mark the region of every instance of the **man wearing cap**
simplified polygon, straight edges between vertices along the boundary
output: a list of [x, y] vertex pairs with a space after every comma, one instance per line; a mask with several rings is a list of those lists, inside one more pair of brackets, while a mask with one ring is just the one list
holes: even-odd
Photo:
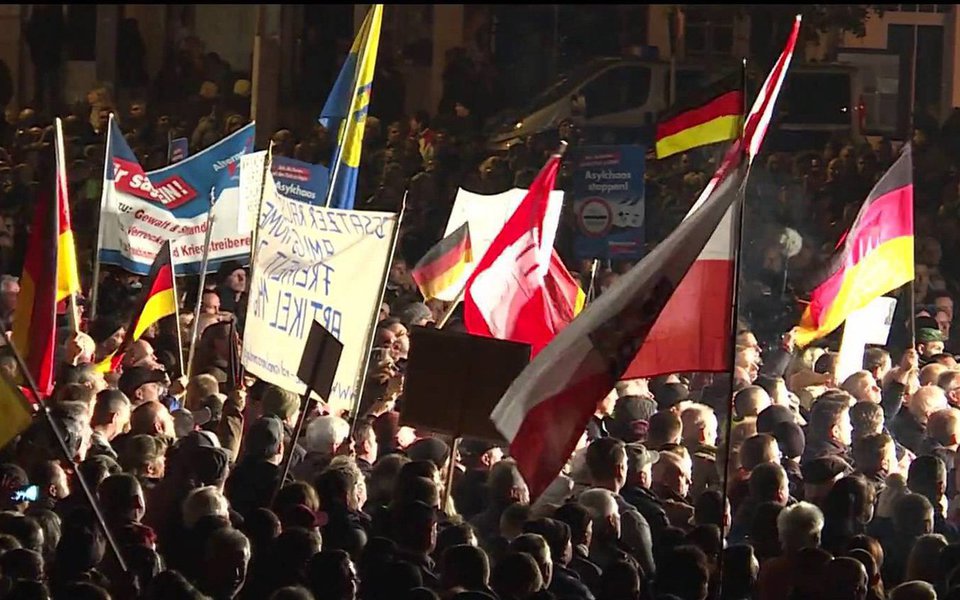
[[483, 511], [486, 492], [486, 483], [491, 468], [503, 458], [503, 449], [492, 443], [484, 440], [464, 439], [460, 445], [461, 458], [466, 470], [461, 474], [456, 471], [452, 492], [453, 497], [458, 511], [465, 519], [469, 519]]
[[240, 460], [226, 481], [225, 492], [233, 507], [242, 515], [247, 516], [255, 509], [269, 506], [280, 476], [279, 466], [282, 461], [284, 453], [283, 442], [283, 426], [280, 420], [272, 416], [260, 418], [251, 425], [243, 441]]
[[650, 489], [652, 481], [652, 466], [660, 459], [660, 453], [645, 448], [642, 444], [636, 443], [626, 444], [626, 451], [628, 460], [627, 481], [620, 493], [623, 498], [636, 509], [648, 521], [654, 543], [659, 539], [660, 535], [670, 524], [662, 503]]
[[129, 398], [134, 407], [150, 401], [160, 401], [166, 393], [166, 385], [167, 377], [164, 371], [147, 367], [136, 366], [124, 368], [118, 386], [120, 390]]
[[[275, 385], [268, 384], [261, 397], [262, 416], [273, 416], [280, 420], [284, 428], [284, 447], [289, 448], [291, 443], [293, 432], [300, 414], [300, 397], [296, 394]], [[291, 469], [301, 463], [307, 452], [298, 442], [293, 445], [291, 463]]]

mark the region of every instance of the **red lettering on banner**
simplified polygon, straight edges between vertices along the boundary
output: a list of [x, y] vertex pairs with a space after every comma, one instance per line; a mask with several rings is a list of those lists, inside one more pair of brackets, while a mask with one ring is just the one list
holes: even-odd
[[196, 198], [199, 193], [180, 176], [171, 176], [154, 186], [139, 164], [114, 157], [114, 181], [116, 189], [124, 193], [152, 202], [160, 204], [166, 208], [172, 210]]

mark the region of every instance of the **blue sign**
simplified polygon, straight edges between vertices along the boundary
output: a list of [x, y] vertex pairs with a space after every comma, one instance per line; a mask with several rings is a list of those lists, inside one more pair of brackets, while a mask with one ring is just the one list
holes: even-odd
[[329, 169], [322, 165], [316, 165], [293, 159], [280, 156], [273, 156], [271, 169], [278, 193], [287, 198], [319, 206], [324, 206], [329, 187]]
[[574, 253], [577, 259], [618, 259], [635, 260], [644, 256], [645, 187], [644, 183], [645, 147], [632, 145], [614, 146], [586, 146], [579, 149], [575, 155], [574, 182], [572, 194], [576, 223], [576, 235], [574, 241]]
[[189, 140], [184, 137], [171, 139], [169, 145], [169, 162], [172, 164], [183, 160], [189, 156]]

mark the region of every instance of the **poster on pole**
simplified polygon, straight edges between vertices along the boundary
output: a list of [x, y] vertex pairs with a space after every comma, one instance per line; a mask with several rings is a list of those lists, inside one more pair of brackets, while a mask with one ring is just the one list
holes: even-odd
[[317, 321], [344, 345], [328, 403], [334, 411], [351, 407], [358, 392], [358, 386], [366, 365], [368, 340], [379, 305], [383, 273], [390, 258], [392, 240], [398, 217], [393, 213], [329, 209], [279, 196], [272, 178], [268, 178], [259, 215], [257, 241], [245, 324], [242, 364], [252, 375], [290, 391], [303, 395], [307, 386], [297, 375], [300, 362], [313, 322]]
[[645, 147], [632, 145], [613, 146], [586, 146], [578, 149], [575, 155], [574, 183], [572, 195], [576, 224], [576, 235], [574, 241], [574, 256], [579, 259], [616, 259], [637, 260], [644, 256], [645, 187], [644, 183]]
[[185, 159], [189, 156], [189, 140], [183, 136], [179, 138], [171, 139], [169, 150], [169, 156], [171, 164], [179, 162]]
[[836, 371], [837, 382], [841, 383], [850, 375], [862, 369], [864, 348], [869, 344], [882, 346], [886, 344], [892, 324], [897, 301], [894, 297], [882, 296], [875, 299], [866, 306], [851, 313], [846, 319], [840, 346]]
[[[435, 297], [448, 302], [454, 301], [477, 265], [489, 248], [493, 240], [505, 225], [527, 193], [526, 189], [515, 188], [499, 194], [487, 195], [470, 192], [461, 188], [458, 192], [443, 236], [451, 234], [465, 223], [469, 223], [470, 238], [474, 262], [465, 264], [460, 279]], [[563, 192], [556, 190], [551, 192], [550, 201], [562, 202]], [[559, 214], [556, 214], [556, 221], [545, 225], [555, 231], [559, 223]]]
[[119, 266], [133, 273], [146, 275], [163, 242], [171, 240], [178, 275], [199, 273], [204, 250], [207, 216], [213, 199], [215, 220], [212, 233], [208, 272], [215, 272], [225, 260], [249, 261], [250, 231], [237, 230], [239, 208], [240, 158], [254, 149], [254, 123], [248, 125], [208, 148], [175, 164], [155, 171], [145, 172], [127, 143], [115, 121], [111, 121], [107, 151], [101, 215], [101, 242], [99, 254], [100, 263]]

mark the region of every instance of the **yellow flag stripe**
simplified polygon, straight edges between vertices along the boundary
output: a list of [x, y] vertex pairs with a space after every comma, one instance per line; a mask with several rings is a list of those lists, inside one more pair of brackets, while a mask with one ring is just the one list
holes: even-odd
[[132, 339], [134, 341], [138, 340], [146, 329], [161, 319], [175, 314], [177, 309], [176, 298], [172, 289], [168, 288], [150, 297], [145, 304], [135, 327]]

